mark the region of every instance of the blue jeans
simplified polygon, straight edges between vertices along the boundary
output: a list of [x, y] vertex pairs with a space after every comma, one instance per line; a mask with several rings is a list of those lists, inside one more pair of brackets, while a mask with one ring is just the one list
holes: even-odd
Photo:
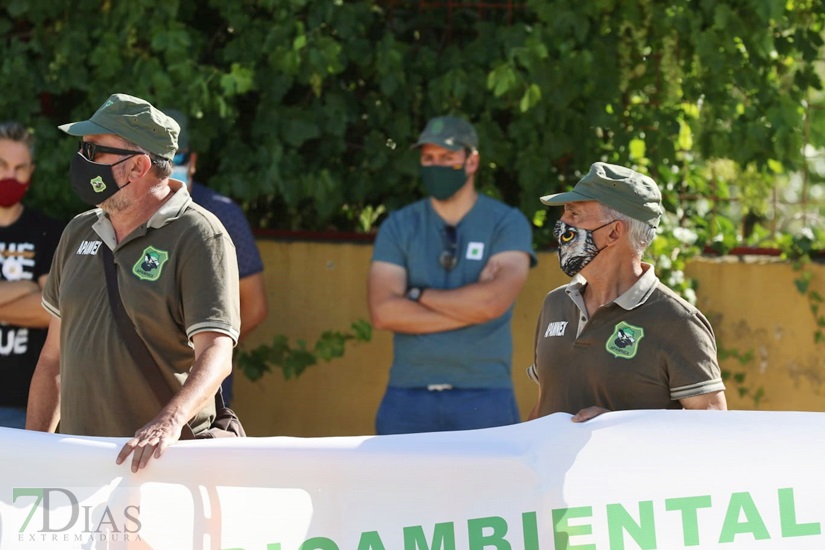
[[24, 429], [25, 428], [26, 410], [22, 408], [10, 407], [0, 407], [0, 427]]
[[400, 388], [388, 387], [379, 407], [376, 419], [376, 431], [377, 435], [467, 430], [515, 424], [521, 421], [513, 389], [454, 389], [439, 391], [431, 391], [425, 388]]

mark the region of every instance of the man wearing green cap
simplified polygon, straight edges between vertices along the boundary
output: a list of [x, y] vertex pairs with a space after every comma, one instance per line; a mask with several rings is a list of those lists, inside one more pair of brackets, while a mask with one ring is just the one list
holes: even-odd
[[[140, 98], [115, 93], [88, 120], [59, 126], [67, 134], [81, 137], [80, 149], [71, 162], [70, 183], [80, 198], [95, 208], [75, 217], [62, 234], [43, 295], [43, 305], [52, 315], [45, 344], [32, 379], [26, 428], [54, 432], [59, 425], [61, 433], [95, 436], [130, 437], [115, 461], [122, 463], [132, 454], [131, 469], [136, 471], [180, 437], [187, 423], [195, 435], [208, 427], [215, 415], [214, 395], [231, 368], [231, 354], [239, 333], [238, 275], [234, 247], [223, 226], [211, 213], [193, 203], [185, 187], [169, 179], [179, 131], [179, 124]], [[119, 299], [128, 322], [156, 365], [144, 365], [118, 325], [106, 288], [115, 304]], [[160, 372], [164, 394], [149, 382], [147, 368]], [[107, 285], [106, 268], [114, 269], [117, 286]]]
[[376, 416], [376, 433], [385, 434], [462, 430], [513, 424], [520, 420], [511, 379], [512, 338], [510, 325], [514, 301], [525, 282], [531, 265], [535, 263], [530, 224], [520, 211], [475, 191], [475, 177], [480, 165], [477, 131], [464, 119], [446, 115], [430, 120], [414, 146], [420, 148], [420, 175], [429, 196], [391, 214], [381, 226], [375, 242], [368, 283], [368, 300], [373, 326], [394, 332], [394, 353], [388, 387]]
[[573, 413], [573, 421], [582, 422], [611, 410], [652, 409], [727, 409], [712, 327], [704, 315], [658, 280], [651, 265], [642, 261], [643, 253], [654, 239], [663, 211], [660, 191], [652, 178], [622, 167], [597, 161], [571, 191], [542, 197], [543, 204], [564, 206], [564, 213], [555, 226], [560, 266], [573, 281], [547, 294], [537, 323], [534, 363], [527, 372], [539, 385], [539, 397], [530, 419], [558, 412]]

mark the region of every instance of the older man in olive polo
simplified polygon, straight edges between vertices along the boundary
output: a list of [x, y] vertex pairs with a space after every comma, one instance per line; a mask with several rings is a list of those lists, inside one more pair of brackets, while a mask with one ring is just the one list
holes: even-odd
[[[230, 373], [232, 349], [239, 335], [239, 298], [237, 265], [233, 243], [217, 218], [193, 202], [182, 182], [169, 179], [179, 131], [179, 124], [142, 99], [115, 93], [88, 120], [60, 126], [65, 133], [82, 138], [80, 149], [71, 162], [70, 179], [77, 196], [95, 208], [73, 218], [62, 235], [43, 296], [43, 306], [52, 314], [47, 339], [31, 383], [27, 429], [53, 431], [79, 435], [133, 437], [122, 449], [116, 460], [121, 464], [131, 453], [134, 472], [180, 437], [187, 423], [195, 434], [207, 428], [215, 414], [213, 398], [222, 380]], [[113, 260], [123, 308], [156, 365], [142, 366], [118, 329], [108, 297], [104, 266]], [[146, 368], [159, 369], [170, 398], [162, 399], [147, 380]]]
[[654, 180], [626, 167], [596, 162], [571, 191], [542, 197], [543, 204], [564, 206], [564, 213], [555, 228], [560, 266], [572, 279], [569, 284], [551, 291], [546, 297], [536, 327], [535, 360], [527, 372], [539, 385], [539, 397], [530, 419], [558, 412], [572, 413], [574, 421], [583, 422], [607, 411], [638, 409], [727, 409], [712, 327], [704, 315], [657, 279], [652, 265], [642, 261], [642, 255], [654, 238], [663, 211], [660, 192]]

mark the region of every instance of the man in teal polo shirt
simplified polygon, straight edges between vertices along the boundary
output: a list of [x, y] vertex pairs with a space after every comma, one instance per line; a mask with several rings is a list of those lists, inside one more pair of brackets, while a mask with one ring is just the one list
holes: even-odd
[[415, 145], [420, 149], [421, 178], [429, 196], [391, 214], [381, 226], [376, 239], [368, 283], [370, 315], [374, 328], [394, 331], [394, 352], [388, 387], [376, 417], [376, 433], [387, 434], [473, 429], [512, 424], [520, 421], [511, 378], [512, 343], [511, 320], [514, 302], [536, 260], [532, 247], [531, 225], [521, 212], [476, 191], [474, 181], [480, 165], [477, 131], [466, 120], [448, 115], [430, 120]]

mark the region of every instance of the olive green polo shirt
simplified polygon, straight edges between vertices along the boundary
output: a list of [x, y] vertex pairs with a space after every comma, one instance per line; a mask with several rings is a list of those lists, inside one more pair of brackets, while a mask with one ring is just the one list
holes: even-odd
[[601, 307], [588, 318], [582, 293], [587, 282], [578, 275], [568, 285], [556, 289], [547, 295], [537, 323], [534, 372], [541, 387], [538, 413], [542, 416], [556, 412], [576, 413], [589, 406], [598, 406], [613, 410], [652, 409], [681, 409], [680, 399], [724, 390], [712, 326], [701, 312], [660, 282], [649, 264], [644, 264], [646, 271], [636, 284], [611, 303]]
[[[99, 208], [80, 214], [68, 224], [59, 243], [43, 298], [44, 308], [61, 319], [60, 350], [60, 432], [94, 436], [131, 436], [157, 414], [163, 405], [155, 394], [119, 334], [108, 300], [101, 247], [108, 246], [113, 249], [121, 298], [126, 312], [158, 365], [172, 392], [177, 392], [186, 379], [194, 358], [191, 342], [194, 334], [209, 331], [225, 334], [237, 342], [240, 324], [238, 273], [234, 246], [222, 224], [209, 212], [193, 202], [185, 187], [176, 185], [174, 195], [146, 222], [117, 244], [114, 230], [107, 216]], [[191, 422], [194, 432], [204, 429], [214, 415], [214, 403], [210, 402]]]

